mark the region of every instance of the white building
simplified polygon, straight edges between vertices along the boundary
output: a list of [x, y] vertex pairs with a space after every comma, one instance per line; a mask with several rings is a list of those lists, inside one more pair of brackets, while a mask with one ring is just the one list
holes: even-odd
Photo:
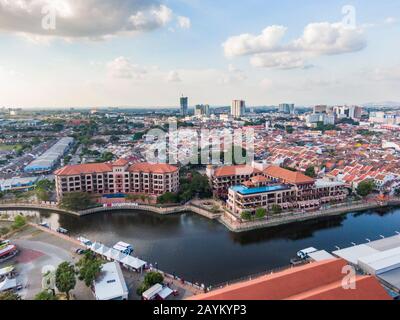
[[244, 114], [245, 116], [245, 101], [241, 100], [234, 100], [232, 101], [231, 110], [231, 115], [235, 118], [241, 118]]
[[119, 264], [116, 262], [112, 262], [103, 265], [102, 269], [101, 274], [96, 280], [94, 284], [94, 294], [97, 300], [107, 301], [110, 300], [128, 300], [129, 292]]

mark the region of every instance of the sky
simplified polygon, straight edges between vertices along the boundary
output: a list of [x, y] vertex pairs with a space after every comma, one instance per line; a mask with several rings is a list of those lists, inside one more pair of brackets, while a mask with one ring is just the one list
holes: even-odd
[[191, 104], [229, 105], [233, 99], [244, 99], [248, 106], [275, 105], [288, 102], [303, 106], [319, 104], [359, 104], [371, 102], [400, 101], [400, 2], [396, 0], [323, 1], [313, 0], [249, 0], [243, 1], [217, 0], [0, 0], [0, 106], [30, 108], [123, 106], [140, 107], [178, 107], [180, 95], [188, 96]]

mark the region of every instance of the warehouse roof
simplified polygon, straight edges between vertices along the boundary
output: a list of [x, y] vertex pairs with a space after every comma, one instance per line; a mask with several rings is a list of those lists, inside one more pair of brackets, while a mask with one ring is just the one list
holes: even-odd
[[252, 280], [236, 284], [204, 294], [188, 298], [191, 300], [296, 300], [389, 300], [390, 298], [384, 289], [375, 278], [369, 276], [356, 278], [356, 290], [348, 290], [344, 289], [342, 284], [343, 278], [343, 269], [347, 264], [345, 260], [341, 259], [332, 259], [319, 262], [317, 262], [294, 268], [289, 269], [285, 271], [265, 276]]

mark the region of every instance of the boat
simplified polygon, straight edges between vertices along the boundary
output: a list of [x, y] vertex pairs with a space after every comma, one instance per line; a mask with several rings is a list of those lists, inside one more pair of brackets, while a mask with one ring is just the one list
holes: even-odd
[[127, 255], [131, 255], [134, 251], [133, 246], [127, 243], [121, 241], [114, 245], [113, 249], [114, 249], [122, 253]]
[[309, 247], [311, 248], [308, 248], [301, 250], [297, 252], [297, 257], [301, 259], [307, 259], [309, 254], [314, 253], [312, 252], [316, 252], [319, 250], [313, 247]]

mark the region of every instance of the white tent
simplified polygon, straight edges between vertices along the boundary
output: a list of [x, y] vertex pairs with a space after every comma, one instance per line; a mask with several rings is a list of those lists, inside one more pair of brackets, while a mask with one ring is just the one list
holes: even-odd
[[1, 292], [13, 289], [17, 287], [17, 280], [15, 279], [10, 279], [6, 278], [1, 284], [0, 282], [0, 292]]
[[98, 249], [102, 247], [102, 244], [101, 244], [97, 242], [96, 242], [92, 244], [91, 249], [92, 251], [97, 252]]
[[104, 256], [104, 255], [111, 249], [103, 245], [101, 245], [95, 252], [100, 255]]
[[134, 257], [130, 256], [125, 256], [120, 262], [129, 267], [134, 268], [132, 269], [138, 270], [142, 269], [146, 264], [146, 262]]

